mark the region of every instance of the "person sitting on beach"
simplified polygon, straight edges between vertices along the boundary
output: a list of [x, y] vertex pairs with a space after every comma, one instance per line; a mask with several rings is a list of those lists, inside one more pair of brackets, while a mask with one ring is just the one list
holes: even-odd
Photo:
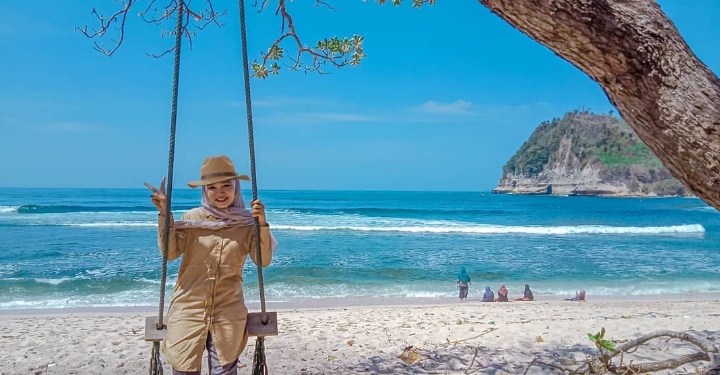
[[529, 284], [525, 284], [524, 293], [523, 297], [515, 299], [517, 301], [533, 301], [534, 299], [534, 297], [532, 292], [530, 289]]
[[585, 302], [586, 292], [585, 290], [579, 290], [581, 291], [576, 291], [576, 293], [575, 297], [567, 299], [564, 300], [571, 301], [578, 301]]
[[494, 294], [490, 287], [488, 286], [486, 286], [482, 301], [483, 302], [494, 302]]
[[465, 267], [461, 267], [460, 272], [457, 277], [458, 277], [457, 286], [459, 290], [459, 297], [461, 303], [467, 300], [470, 282], [470, 278], [466, 271]]
[[508, 291], [504, 284], [502, 284], [498, 289], [497, 293], [499, 297], [494, 301], [499, 302], [509, 302], [508, 295]]
[[[225, 156], [205, 158], [201, 170], [201, 179], [187, 184], [192, 188], [202, 187], [201, 206], [186, 212], [178, 222], [170, 218], [169, 245], [166, 250], [168, 261], [183, 257], [168, 313], [167, 332], [161, 346], [167, 362], [171, 365], [173, 375], [200, 375], [204, 349], [208, 351], [208, 373], [221, 375], [236, 374], [238, 359], [245, 347], [248, 339], [246, 321], [248, 312], [242, 292], [243, 268], [249, 254], [254, 264], [259, 264], [256, 248], [257, 244], [255, 221], [259, 224], [262, 266], [267, 267], [270, 263], [276, 244], [270, 232], [263, 203], [259, 199], [252, 202], [251, 211], [247, 210], [240, 193], [239, 180], [249, 180], [247, 176], [237, 174], [231, 160]], [[162, 252], [164, 244], [167, 199], [163, 180], [158, 190], [146, 183], [153, 192], [150, 199], [159, 212], [158, 229], [158, 242]]]

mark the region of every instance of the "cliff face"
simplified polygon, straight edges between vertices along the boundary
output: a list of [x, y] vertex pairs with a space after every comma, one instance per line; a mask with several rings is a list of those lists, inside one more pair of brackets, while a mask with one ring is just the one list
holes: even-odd
[[533, 194], [633, 196], [683, 196], [688, 194], [683, 185], [672, 177], [645, 145], [641, 142], [624, 121], [609, 115], [599, 115], [576, 111], [566, 114], [564, 118], [542, 123], [503, 168], [503, 175], [493, 193]]

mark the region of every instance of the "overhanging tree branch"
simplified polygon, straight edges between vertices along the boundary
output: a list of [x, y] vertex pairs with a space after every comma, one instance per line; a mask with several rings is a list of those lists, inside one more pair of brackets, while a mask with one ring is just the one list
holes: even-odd
[[[87, 25], [75, 29], [90, 39], [94, 39], [94, 49], [108, 56], [112, 56], [123, 43], [127, 24], [128, 14], [141, 0], [126, 0], [121, 3], [120, 9], [106, 17], [93, 7], [91, 14], [96, 17], [99, 24], [98, 28], [90, 29]], [[192, 27], [202, 30], [211, 24], [222, 26], [219, 20], [226, 15], [227, 11], [218, 12], [214, 8], [211, 0], [204, 1], [205, 6], [200, 10], [196, 10], [191, 5], [193, 0], [187, 0], [183, 5], [184, 15], [182, 33], [192, 48], [192, 40], [195, 35]], [[176, 0], [170, 0], [164, 5], [157, 7], [157, 0], [149, 0], [144, 9], [138, 12], [138, 16], [146, 23], [157, 25], [162, 25], [174, 21], [179, 5]], [[111, 46], [107, 47], [97, 40], [114, 33], [119, 35], [115, 40], [110, 35]], [[162, 31], [161, 36], [173, 36], [176, 32], [174, 28], [170, 26], [169, 31]], [[174, 46], [160, 53], [148, 55], [159, 57], [174, 51]]]
[[[254, 61], [252, 65], [253, 75], [259, 78], [265, 78], [270, 75], [278, 74], [280, 70], [279, 61], [284, 57], [285, 53], [283, 42], [289, 40], [296, 52], [294, 57], [287, 57], [292, 63], [288, 67], [293, 70], [325, 74], [325, 66], [329, 65], [337, 68], [349, 65], [355, 66], [361, 62], [365, 55], [363, 47], [364, 37], [357, 35], [341, 39], [337, 37], [327, 38], [318, 41], [314, 47], [305, 45], [298, 34], [291, 15], [288, 9], [286, 0], [278, 0], [275, 14], [280, 16], [281, 20], [280, 35], [271, 45], [267, 52], [262, 54], [260, 61]], [[334, 11], [334, 7], [322, 0], [315, 0], [316, 6], [323, 6]], [[267, 6], [269, 0], [264, 0], [260, 5], [261, 10]]]
[[[325, 66], [340, 67], [359, 64], [365, 56], [363, 45], [363, 37], [358, 35], [342, 38], [335, 37], [319, 40], [314, 47], [303, 44], [294, 25], [286, 0], [277, 0], [276, 14], [280, 16], [280, 35], [271, 45], [267, 52], [261, 53], [260, 61], [254, 61], [252, 65], [253, 75], [259, 78], [265, 78], [269, 75], [280, 73], [280, 61], [285, 55], [283, 43], [291, 40], [291, 46], [295, 51], [295, 57], [288, 57], [290, 69], [325, 74]], [[120, 36], [116, 39], [111, 39], [112, 45], [108, 47], [98, 41], [94, 41], [94, 49], [108, 56], [113, 55], [124, 41], [126, 22], [131, 9], [143, 0], [126, 0], [121, 3], [121, 8], [108, 17], [104, 16], [94, 8], [92, 12], [100, 24], [98, 28], [90, 30], [87, 26], [76, 29], [90, 39], [100, 39], [113, 31]], [[219, 12], [214, 9], [212, 0], [204, 0], [205, 8], [199, 12], [191, 7], [192, 0], [188, 0], [183, 7], [184, 17], [182, 33], [191, 46], [195, 33], [190, 27], [192, 21], [195, 28], [202, 30], [211, 24], [222, 26], [219, 20], [227, 11]], [[138, 16], [145, 22], [150, 24], [161, 25], [174, 18], [178, 5], [177, 0], [172, 0], [158, 7], [158, 0], [148, 0], [144, 9], [138, 12]], [[254, 3], [260, 13], [269, 6], [272, 0], [262, 0]], [[335, 10], [334, 6], [325, 0], [315, 0], [315, 5]], [[154, 57], [159, 57], [174, 51], [174, 46], [160, 53], [150, 53]], [[172, 36], [175, 32], [175, 28], [168, 28], [173, 31], [162, 31], [162, 36]], [[432, 3], [436, 0], [413, 0], [416, 4]]]
[[102, 16], [94, 7], [90, 13], [95, 16], [100, 23], [100, 28], [89, 31], [87, 25], [81, 28], [75, 28], [87, 37], [91, 39], [103, 37], [108, 31], [113, 23], [120, 21], [120, 23], [117, 29], [119, 36], [118, 40], [113, 40], [114, 45], [109, 48], [104, 47], [103, 45], [96, 41], [94, 43], [94, 49], [106, 55], [110, 56], [119, 48], [123, 41], [124, 37], [127, 15], [132, 6], [133, 6], [134, 0], [129, 0], [123, 4], [122, 8], [108, 17]]

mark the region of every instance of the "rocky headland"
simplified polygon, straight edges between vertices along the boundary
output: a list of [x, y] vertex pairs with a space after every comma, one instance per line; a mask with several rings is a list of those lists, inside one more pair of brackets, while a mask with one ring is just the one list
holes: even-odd
[[640, 140], [625, 121], [610, 114], [604, 115], [579, 110], [567, 113], [563, 118], [543, 122], [504, 166], [501, 179], [493, 193], [522, 194], [628, 196], [686, 196], [690, 193], [680, 182], [673, 177], [649, 149]]

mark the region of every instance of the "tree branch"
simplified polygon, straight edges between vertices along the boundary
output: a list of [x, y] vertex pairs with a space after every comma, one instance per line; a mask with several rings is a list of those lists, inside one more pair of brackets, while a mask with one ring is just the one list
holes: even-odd
[[698, 352], [696, 353], [690, 354], [662, 361], [651, 362], [639, 364], [631, 364], [618, 366], [616, 371], [622, 373], [644, 373], [677, 368], [688, 363], [699, 361], [708, 361], [709, 357], [707, 353], [703, 352]]
[[[635, 339], [631, 340], [619, 347], [617, 351], [607, 354], [603, 352], [586, 363], [575, 372], [580, 373], [593, 373], [596, 371], [610, 371], [614, 373], [631, 374], [673, 369], [688, 363], [699, 361], [713, 361], [713, 366], [716, 357], [720, 351], [714, 344], [703, 338], [697, 337], [685, 332], [681, 332], [662, 330], [644, 335]], [[633, 351], [650, 340], [665, 337], [691, 343], [701, 349], [702, 351], [660, 361], [649, 362], [637, 364], [631, 361], [628, 365], [622, 363], [624, 354]], [[612, 359], [618, 355], [621, 357], [618, 365], [612, 364]]]
[[[325, 74], [324, 67], [328, 64], [337, 68], [349, 65], [357, 65], [366, 56], [362, 47], [363, 40], [362, 36], [354, 35], [353, 37], [340, 39], [336, 37], [319, 40], [314, 48], [304, 44], [299, 36], [288, 8], [286, 0], [278, 0], [275, 14], [280, 16], [281, 20], [280, 31], [281, 35], [273, 42], [267, 52], [262, 54], [260, 61], [254, 61], [252, 65], [253, 75], [259, 78], [265, 78], [271, 74], [278, 74], [280, 69], [278, 62], [282, 59], [285, 53], [282, 43], [290, 39], [296, 52], [294, 58], [288, 58], [292, 63], [288, 67], [293, 70]], [[333, 6], [323, 0], [315, 0], [316, 6], [324, 6], [333, 11]], [[269, 0], [263, 0], [259, 5], [261, 12], [268, 4]], [[309, 62], [303, 57], [308, 56]]]
[[[103, 39], [110, 31], [114, 31], [120, 36], [116, 39], [111, 39], [113, 44], [111, 47], [106, 47], [96, 40], [94, 44], [94, 49], [108, 56], [112, 56], [117, 51], [124, 41], [125, 31], [128, 15], [133, 7], [141, 0], [127, 0], [121, 4], [121, 8], [107, 18], [95, 9], [90, 13], [95, 16], [100, 25], [97, 29], [88, 30], [88, 26], [75, 28], [89, 39]], [[192, 0], [186, 0], [183, 5], [184, 18], [181, 32], [192, 48], [192, 39], [196, 34], [191, 30], [191, 26], [203, 31], [208, 25], [213, 24], [219, 27], [223, 25], [219, 19], [228, 14], [226, 10], [219, 12], [215, 10], [211, 0], [204, 0], [205, 7], [201, 10], [196, 10], [190, 7]], [[162, 25], [173, 21], [178, 11], [179, 4], [177, 0], [171, 0], [161, 7], [156, 7], [157, 0], [149, 0], [143, 10], [138, 12], [138, 16], [145, 22], [149, 24]], [[172, 47], [159, 54], [147, 53], [154, 57], [160, 57], [174, 51], [174, 47]], [[161, 36], [174, 36], [176, 31], [173, 26], [170, 31], [162, 31]], [[110, 27], [118, 23], [117, 27], [113, 29]]]
[[110, 57], [120, 46], [124, 40], [125, 26], [128, 12], [134, 4], [134, 0], [127, 0], [127, 3], [123, 4], [121, 9], [117, 11], [108, 17], [103, 17], [94, 7], [90, 13], [96, 17], [100, 23], [100, 27], [90, 32], [89, 33], [87, 25], [82, 28], [76, 28], [76, 30], [81, 32], [82, 34], [91, 39], [102, 37], [106, 34], [111, 25], [120, 19], [120, 24], [118, 28], [119, 38], [114, 41], [114, 45], [110, 48], [106, 48], [101, 44], [96, 41], [94, 44], [94, 49]]

